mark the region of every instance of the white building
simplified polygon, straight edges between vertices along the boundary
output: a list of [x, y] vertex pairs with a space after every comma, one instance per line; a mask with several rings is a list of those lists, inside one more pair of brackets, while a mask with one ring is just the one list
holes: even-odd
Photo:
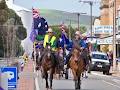
[[29, 38], [30, 32], [31, 32], [32, 22], [32, 11], [22, 7], [14, 4], [14, 0], [6, 0], [6, 5], [7, 3], [8, 8], [13, 9], [18, 15], [19, 16], [21, 17], [22, 22], [24, 26], [27, 30], [27, 38], [26, 39], [22, 41], [22, 45], [27, 53], [30, 54], [31, 54], [32, 50], [32, 47], [33, 45]]

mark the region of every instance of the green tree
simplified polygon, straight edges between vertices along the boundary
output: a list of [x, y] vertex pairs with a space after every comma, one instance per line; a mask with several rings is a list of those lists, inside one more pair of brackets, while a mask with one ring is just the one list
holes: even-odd
[[26, 30], [23, 25], [20, 17], [12, 10], [7, 7], [5, 0], [1, 0], [3, 1], [0, 1], [0, 42], [1, 40], [0, 45], [0, 56], [4, 57], [9, 56], [11, 56], [6, 54], [12, 54], [10, 53], [14, 52], [15, 56], [18, 51], [20, 47], [21, 40], [25, 39], [27, 36]]
[[[61, 33], [61, 31], [59, 27], [59, 25], [53, 25], [55, 26], [51, 26], [51, 27], [55, 33], [56, 37], [58, 38]], [[74, 35], [75, 31], [79, 30], [76, 28], [71, 27], [73, 26], [70, 26], [66, 27], [66, 30], [69, 36], [69, 28], [70, 30], [71, 38], [74, 38]], [[84, 33], [88, 30], [87, 29], [85, 26], [81, 26], [80, 28], [80, 32], [83, 33]]]

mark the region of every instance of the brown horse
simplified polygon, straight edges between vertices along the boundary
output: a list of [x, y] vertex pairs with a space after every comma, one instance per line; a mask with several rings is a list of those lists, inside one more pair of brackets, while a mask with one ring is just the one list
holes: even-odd
[[[52, 52], [51, 49], [50, 45], [48, 44], [45, 49], [44, 51], [44, 55], [42, 59], [41, 68], [43, 70], [41, 70], [44, 77], [46, 81], [46, 87], [48, 90], [48, 88], [52, 89], [53, 73], [54, 75], [55, 72], [56, 64], [54, 60], [55, 60]], [[50, 86], [49, 88], [48, 81], [48, 72], [49, 70], [50, 78]]]
[[56, 67], [55, 72], [56, 76], [57, 74], [56, 79], [60, 79], [61, 76], [63, 76], [64, 64], [64, 60], [63, 53], [64, 53], [62, 48], [60, 46], [57, 50], [56, 55], [58, 60], [58, 64], [60, 64]]
[[35, 57], [36, 64], [36, 68], [35, 69], [36, 71], [40, 69], [40, 61], [41, 55], [43, 51], [43, 48], [37, 48], [35, 51], [35, 56], [33, 54], [34, 59]]
[[78, 89], [80, 90], [81, 86], [80, 88], [81, 82], [81, 80], [80, 80], [82, 72], [84, 71], [84, 66], [85, 68], [84, 62], [81, 57], [80, 54], [81, 54], [79, 50], [76, 48], [74, 48], [72, 52], [72, 55], [69, 61], [69, 66], [71, 69], [74, 77], [75, 85], [75, 90], [79, 90]]

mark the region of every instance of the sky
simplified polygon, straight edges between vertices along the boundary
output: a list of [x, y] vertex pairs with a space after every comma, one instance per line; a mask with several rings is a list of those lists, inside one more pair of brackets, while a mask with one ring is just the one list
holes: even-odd
[[[65, 11], [73, 13], [79, 12], [80, 13], [87, 13], [87, 15], [90, 15], [90, 5], [86, 3], [81, 3], [79, 2], [80, 0], [14, 0], [14, 3], [29, 9], [33, 8], [31, 7], [42, 9], [49, 9], [58, 10]], [[93, 15], [95, 16], [99, 16], [100, 14], [100, 9], [99, 11], [100, 3], [99, 1], [101, 0], [90, 0], [96, 3], [93, 4]], [[89, 0], [81, 0], [83, 1], [91, 1]]]

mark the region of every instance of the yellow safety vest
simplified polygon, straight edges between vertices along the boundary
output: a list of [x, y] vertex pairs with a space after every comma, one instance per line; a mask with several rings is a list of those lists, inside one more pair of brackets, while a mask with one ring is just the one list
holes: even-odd
[[[47, 35], [45, 35], [44, 42], [43, 47], [44, 45], [44, 49], [46, 47], [46, 43], [51, 43], [51, 47], [53, 45], [56, 39], [55, 35], [54, 37], [53, 35], [50, 41], [49, 40], [49, 36]], [[55, 47], [52, 47], [52, 50], [55, 51]]]

